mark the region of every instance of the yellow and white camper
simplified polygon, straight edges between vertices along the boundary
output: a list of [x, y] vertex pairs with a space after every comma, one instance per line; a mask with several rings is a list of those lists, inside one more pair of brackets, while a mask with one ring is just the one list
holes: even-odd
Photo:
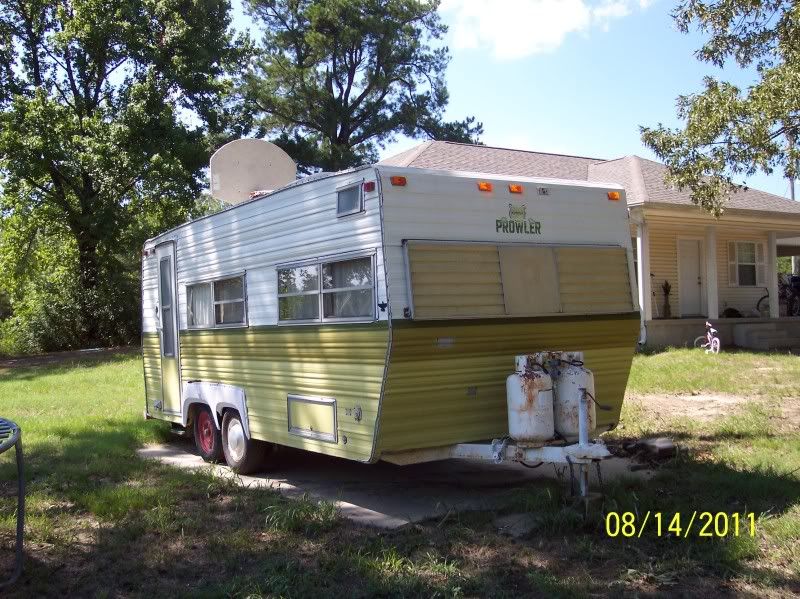
[[[365, 462], [382, 460], [405, 463], [455, 456], [588, 462], [608, 455], [601, 450], [552, 453], [569, 444], [565, 436], [532, 440], [510, 439], [508, 375], [535, 367], [534, 360], [514, 360], [540, 352], [571, 351], [594, 376], [594, 394], [577, 404], [585, 434], [599, 433], [617, 424], [639, 327], [632, 252], [624, 190], [617, 185], [378, 166], [300, 179], [159, 235], [145, 243], [142, 264], [143, 343], [147, 414], [191, 431], [204, 458], [225, 460], [241, 471], [252, 470], [270, 447], [282, 445]], [[540, 371], [558, 380], [546, 361], [539, 360]]]

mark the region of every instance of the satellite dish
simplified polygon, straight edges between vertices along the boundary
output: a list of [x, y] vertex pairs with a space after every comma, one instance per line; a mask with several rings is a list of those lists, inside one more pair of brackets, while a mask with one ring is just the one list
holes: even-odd
[[290, 183], [296, 179], [296, 165], [284, 151], [274, 144], [260, 139], [240, 139], [228, 143], [217, 150], [210, 158], [211, 196], [230, 204], [236, 204], [249, 199], [254, 192], [272, 191]]

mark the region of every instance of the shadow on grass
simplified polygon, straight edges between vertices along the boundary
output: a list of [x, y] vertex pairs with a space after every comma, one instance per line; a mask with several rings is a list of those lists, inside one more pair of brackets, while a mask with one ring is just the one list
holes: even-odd
[[77, 368], [88, 369], [105, 365], [126, 362], [135, 357], [141, 356], [141, 347], [131, 347], [127, 348], [116, 348], [108, 350], [99, 350], [95, 353], [74, 352], [17, 358], [5, 360], [0, 358], [0, 376], [5, 381], [30, 381], [44, 375], [48, 376], [66, 373]]

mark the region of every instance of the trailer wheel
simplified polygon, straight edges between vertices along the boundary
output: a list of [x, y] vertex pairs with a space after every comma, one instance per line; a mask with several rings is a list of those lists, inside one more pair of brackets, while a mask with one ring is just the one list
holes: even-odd
[[220, 432], [215, 423], [210, 410], [207, 406], [199, 406], [195, 411], [193, 431], [196, 448], [203, 459], [208, 462], [221, 462], [223, 457], [222, 441]]
[[233, 471], [239, 474], [247, 474], [257, 471], [264, 466], [268, 454], [274, 451], [274, 445], [265, 442], [246, 438], [240, 415], [235, 410], [226, 410], [222, 422], [222, 445], [226, 461]]

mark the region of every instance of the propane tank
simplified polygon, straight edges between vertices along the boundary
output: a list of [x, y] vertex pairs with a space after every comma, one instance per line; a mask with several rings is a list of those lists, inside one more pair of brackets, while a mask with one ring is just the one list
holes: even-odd
[[554, 398], [554, 424], [555, 430], [561, 437], [570, 442], [577, 441], [579, 436], [579, 417], [584, 388], [589, 395], [586, 399], [587, 409], [587, 428], [590, 435], [596, 426], [596, 412], [595, 403], [591, 398], [595, 397], [594, 380], [593, 373], [583, 366], [583, 352], [563, 352], [557, 376], [554, 380], [555, 393]]
[[507, 405], [509, 436], [519, 443], [540, 443], [553, 438], [554, 434], [553, 405], [553, 386], [551, 377], [540, 365], [536, 364], [526, 355], [516, 356], [516, 372], [507, 377]]

